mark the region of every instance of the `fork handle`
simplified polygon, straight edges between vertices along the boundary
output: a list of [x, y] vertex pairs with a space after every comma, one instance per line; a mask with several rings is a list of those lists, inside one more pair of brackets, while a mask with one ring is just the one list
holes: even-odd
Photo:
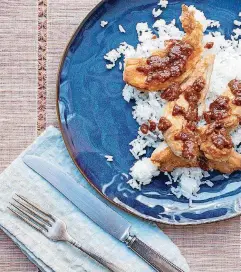
[[105, 259], [96, 253], [95, 254], [95, 250], [92, 248], [87, 249], [83, 248], [83, 246], [78, 242], [74, 239], [71, 236], [68, 240], [68, 242], [80, 250], [84, 252], [93, 259], [99, 263], [106, 268], [113, 272], [125, 272], [124, 270], [118, 267], [113, 263]]

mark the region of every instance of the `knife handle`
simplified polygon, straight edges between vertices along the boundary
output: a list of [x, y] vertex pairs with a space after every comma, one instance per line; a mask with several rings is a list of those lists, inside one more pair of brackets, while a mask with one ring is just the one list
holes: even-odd
[[184, 271], [168, 260], [150, 247], [142, 241], [135, 236], [130, 235], [127, 239], [126, 242], [127, 246], [131, 249], [145, 261], [150, 265], [157, 271], [164, 272], [184, 272]]

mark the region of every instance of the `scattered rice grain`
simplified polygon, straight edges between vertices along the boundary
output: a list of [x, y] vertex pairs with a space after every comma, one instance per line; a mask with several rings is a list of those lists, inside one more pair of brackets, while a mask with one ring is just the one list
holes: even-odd
[[100, 23], [101, 27], [105, 28], [104, 27], [108, 24], [108, 21], [101, 21]]
[[234, 24], [237, 26], [241, 26], [241, 21], [235, 20], [234, 19]]
[[122, 33], [126, 33], [126, 32], [122, 25], [119, 25], [119, 31]]
[[158, 4], [160, 6], [163, 8], [167, 8], [168, 2], [167, 0], [160, 0]]
[[123, 64], [122, 66], [122, 62], [119, 62], [119, 70], [122, 70]]
[[157, 9], [155, 7], [152, 11], [152, 13], [155, 18], [160, 16], [162, 14], [162, 10], [161, 9]]
[[109, 162], [113, 162], [113, 156], [107, 155], [105, 155], [106, 160]]

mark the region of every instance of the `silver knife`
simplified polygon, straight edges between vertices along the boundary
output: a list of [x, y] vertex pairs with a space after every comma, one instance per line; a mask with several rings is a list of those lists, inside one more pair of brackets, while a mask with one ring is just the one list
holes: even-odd
[[92, 194], [86, 189], [75, 181], [72, 177], [63, 172], [61, 169], [39, 157], [35, 156], [27, 155], [23, 157], [24, 163], [41, 176], [51, 184], [87, 216], [100, 227], [114, 237], [124, 243], [157, 271], [166, 272], [184, 272], [184, 271], [168, 260], [138, 238], [131, 234], [131, 224], [125, 219]]

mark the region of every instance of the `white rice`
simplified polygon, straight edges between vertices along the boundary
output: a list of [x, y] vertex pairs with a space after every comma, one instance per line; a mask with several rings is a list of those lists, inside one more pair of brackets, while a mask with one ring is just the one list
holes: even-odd
[[119, 25], [119, 31], [122, 33], [126, 33], [126, 32], [122, 25]]
[[[139, 189], [140, 190], [142, 185], [145, 185], [151, 183], [153, 177], [157, 176], [161, 173], [160, 172], [157, 167], [153, 164], [149, 158], [144, 158], [142, 159], [137, 161], [134, 166], [130, 169], [130, 175], [134, 178], [130, 180], [129, 179], [128, 184], [133, 188]], [[137, 180], [138, 182], [138, 183], [136, 182]]]
[[[118, 48], [112, 50], [105, 55], [104, 58], [105, 59], [111, 63], [106, 65], [107, 68], [108, 69], [112, 69], [114, 66], [115, 68], [116, 61], [122, 57], [122, 55], [128, 56], [128, 51], [130, 56], [135, 52], [135, 50], [133, 46], [129, 45], [125, 42], [122, 42], [119, 46]], [[111, 64], [112, 65], [112, 68], [109, 68], [107, 66]]]
[[[207, 52], [216, 54], [216, 58], [210, 86], [210, 91], [207, 100], [207, 106], [219, 95], [223, 93], [229, 81], [235, 78], [241, 79], [241, 41], [237, 40], [241, 33], [241, 28], [235, 28], [233, 31], [235, 35], [232, 35], [230, 40], [226, 40], [224, 36], [217, 30], [205, 35], [203, 43], [214, 42], [214, 47]], [[146, 22], [137, 23], [136, 28], [139, 42], [135, 48], [127, 43], [123, 43], [116, 49], [114, 49], [105, 55], [105, 59], [109, 61], [108, 67], [114, 67], [116, 61], [122, 57], [127, 58], [149, 57], [152, 51], [157, 49], [164, 48], [164, 41], [170, 39], [181, 39], [185, 33], [175, 26], [175, 19], [168, 25], [162, 18], [156, 21], [151, 28]], [[147, 147], [151, 147], [155, 148], [160, 146], [164, 149], [167, 146], [160, 131], [149, 132], [146, 136], [139, 130], [136, 138], [130, 144], [130, 152], [137, 161], [130, 170], [130, 174], [132, 178], [128, 182], [131, 187], [140, 190], [142, 186], [150, 183], [153, 177], [159, 175], [159, 170], [151, 162], [149, 158], [142, 157], [146, 154]], [[133, 87], [126, 85], [123, 90], [123, 97], [128, 102], [134, 99], [135, 103], [133, 107], [133, 117], [140, 126], [150, 120], [158, 122], [163, 113], [166, 102], [160, 98], [160, 92], [145, 93], [141, 92]], [[209, 173], [198, 168], [179, 168], [170, 173], [166, 173], [169, 179], [166, 184], [171, 187], [171, 191], [179, 198], [183, 196], [190, 199], [190, 206], [192, 203], [192, 199], [196, 197], [201, 185], [213, 186], [212, 182], [208, 180]], [[195, 11], [195, 18], [200, 21], [205, 29], [210, 28], [219, 28], [220, 24], [218, 21], [207, 19], [202, 11], [197, 11], [194, 6], [189, 7]], [[236, 150], [241, 153], [241, 127], [238, 127], [232, 134]], [[163, 8], [166, 8], [168, 1], [161, 0], [158, 4]], [[156, 29], [158, 33], [158, 37], [152, 40], [153, 34], [152, 28]], [[229, 175], [223, 175], [225, 179]], [[235, 21], [235, 25], [240, 24]], [[241, 16], [241, 11], [238, 15]]]

